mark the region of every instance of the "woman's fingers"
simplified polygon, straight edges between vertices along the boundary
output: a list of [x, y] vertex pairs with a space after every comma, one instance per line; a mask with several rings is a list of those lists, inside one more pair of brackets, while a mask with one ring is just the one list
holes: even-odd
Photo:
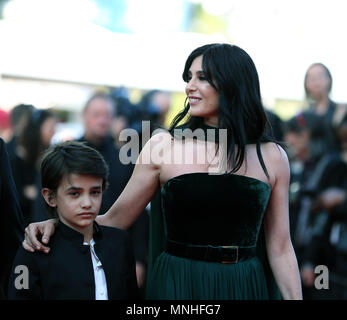
[[[48, 244], [50, 237], [53, 235], [54, 231], [55, 228], [53, 223], [46, 223], [48, 224], [44, 224], [42, 228], [42, 241], [44, 244]], [[50, 249], [48, 247], [42, 246], [46, 249]]]
[[41, 244], [39, 240], [37, 239], [38, 235], [42, 235], [40, 228], [36, 225], [34, 224], [30, 224], [28, 227], [28, 233], [29, 239], [33, 246], [38, 250], [40, 250], [41, 246]]
[[29, 245], [28, 244], [26, 240], [25, 239], [22, 243], [23, 248], [28, 251], [30, 252], [34, 252], [35, 250]]
[[35, 249], [35, 247], [31, 240], [29, 234], [30, 236], [30, 232], [29, 229], [30, 225], [25, 228], [25, 240], [23, 242], [23, 247], [26, 249], [32, 249], [28, 251], [36, 250]]
[[49, 237], [50, 237], [49, 232], [49, 227], [47, 232], [45, 233], [46, 228], [39, 223], [33, 223], [28, 225], [25, 229], [25, 239], [22, 244], [24, 248], [25, 249], [32, 252], [34, 250], [46, 252], [46, 253], [49, 252], [49, 248], [45, 246], [38, 240], [38, 236], [41, 235], [45, 236], [45, 243], [48, 243]]

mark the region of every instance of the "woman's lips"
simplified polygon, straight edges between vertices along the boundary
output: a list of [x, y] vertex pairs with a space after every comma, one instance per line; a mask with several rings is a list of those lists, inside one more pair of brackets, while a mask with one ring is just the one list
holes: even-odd
[[195, 105], [199, 103], [201, 99], [202, 98], [192, 96], [190, 97], [189, 98], [189, 104], [191, 105]]

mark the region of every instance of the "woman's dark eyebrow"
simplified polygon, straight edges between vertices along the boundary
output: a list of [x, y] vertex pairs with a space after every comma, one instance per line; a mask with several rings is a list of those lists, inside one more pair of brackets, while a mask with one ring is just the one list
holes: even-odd
[[[202, 70], [199, 70], [194, 73], [197, 75], [205, 74], [206, 73]], [[188, 74], [188, 75], [192, 75], [192, 73], [189, 69]]]
[[[83, 189], [84, 188], [80, 187], [71, 186], [65, 191], [75, 191]], [[100, 189], [103, 187], [100, 185], [95, 185], [97, 186], [92, 186], [91, 189]]]

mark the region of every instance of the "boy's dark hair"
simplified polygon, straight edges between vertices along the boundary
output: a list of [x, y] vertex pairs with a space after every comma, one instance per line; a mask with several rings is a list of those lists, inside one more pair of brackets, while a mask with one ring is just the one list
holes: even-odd
[[[108, 177], [109, 169], [104, 159], [100, 153], [93, 148], [88, 146], [83, 142], [72, 141], [68, 141], [53, 146], [46, 150], [41, 162], [41, 187], [50, 189], [54, 193], [56, 192], [62, 179], [65, 174], [84, 174], [99, 177], [103, 179], [102, 186], [103, 191], [107, 188], [108, 182]], [[48, 211], [51, 215], [56, 216], [56, 210], [47, 204]]]

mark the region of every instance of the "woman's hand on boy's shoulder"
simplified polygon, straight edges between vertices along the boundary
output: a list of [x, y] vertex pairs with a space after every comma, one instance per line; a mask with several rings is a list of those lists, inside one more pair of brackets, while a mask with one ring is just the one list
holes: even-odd
[[[25, 229], [25, 238], [22, 244], [23, 248], [28, 251], [32, 252], [37, 251], [41, 251], [47, 254], [51, 249], [43, 244], [48, 244], [50, 238], [53, 234], [55, 229], [55, 225], [57, 224], [57, 219], [50, 219], [42, 222], [33, 223], [29, 224]], [[42, 244], [38, 239], [41, 234], [42, 238]]]

